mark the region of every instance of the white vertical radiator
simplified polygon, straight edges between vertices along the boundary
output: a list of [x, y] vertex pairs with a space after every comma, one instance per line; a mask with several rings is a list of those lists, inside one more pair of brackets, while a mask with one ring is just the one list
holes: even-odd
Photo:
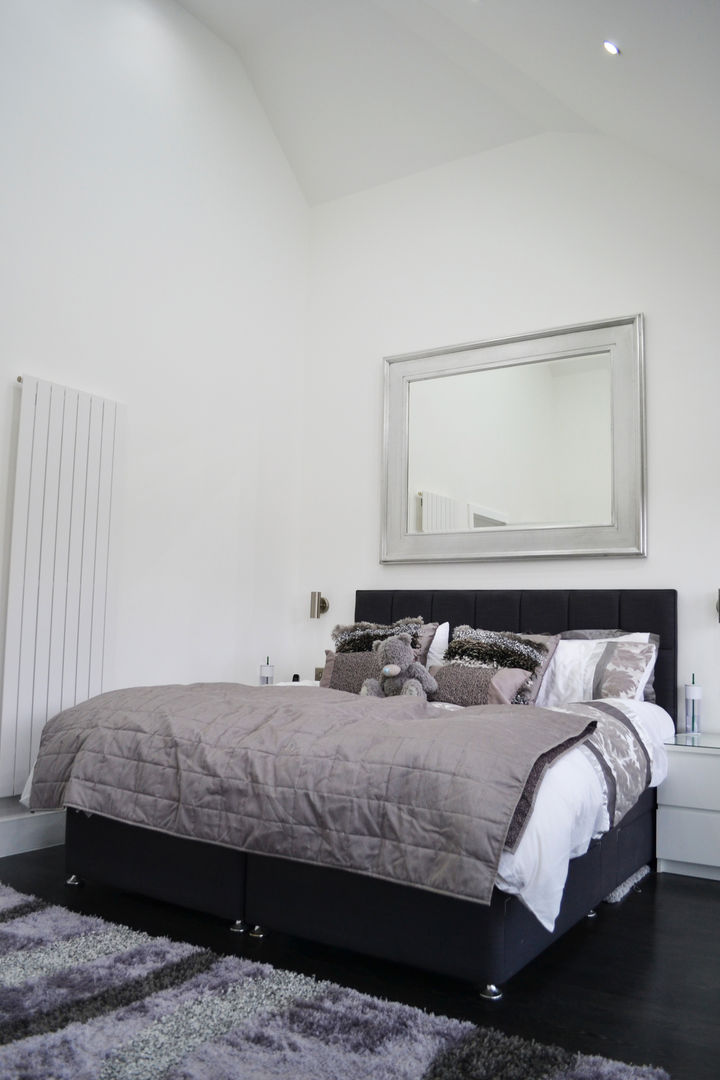
[[122, 406], [118, 403], [24, 375], [22, 383], [13, 512], [0, 724], [0, 797], [21, 792], [36, 754], [43, 725], [55, 713], [102, 691], [106, 638], [109, 621], [109, 582], [112, 526], [116, 501]]
[[452, 498], [429, 491], [422, 491], [420, 495], [421, 501], [421, 528], [423, 532], [443, 532], [468, 529], [468, 504]]
[[427, 491], [420, 491], [419, 495], [421, 511], [420, 518], [420, 529], [424, 532], [445, 532], [464, 531], [483, 527], [504, 525], [508, 523], [508, 516], [507, 512], [494, 509]]

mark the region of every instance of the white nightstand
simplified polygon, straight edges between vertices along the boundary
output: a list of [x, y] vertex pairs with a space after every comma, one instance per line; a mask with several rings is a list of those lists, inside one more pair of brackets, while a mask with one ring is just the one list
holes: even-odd
[[669, 763], [668, 776], [658, 789], [657, 834], [657, 870], [720, 880], [720, 732], [700, 735], [677, 735], [674, 741], [667, 744]]
[[319, 681], [311, 680], [296, 680], [294, 681], [282, 681], [274, 683], [275, 686], [312, 686], [319, 687]]

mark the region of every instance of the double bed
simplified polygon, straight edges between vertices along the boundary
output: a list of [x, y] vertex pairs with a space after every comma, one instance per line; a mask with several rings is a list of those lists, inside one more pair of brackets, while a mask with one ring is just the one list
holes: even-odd
[[[410, 615], [434, 623], [518, 633], [556, 635], [562, 632], [608, 630], [658, 635], [653, 689], [657, 704], [611, 702], [558, 711], [531, 706], [482, 706], [444, 713], [422, 703], [369, 700], [337, 690], [281, 688], [215, 688], [216, 712], [211, 754], [204, 745], [182, 782], [185, 809], [175, 787], [166, 803], [136, 799], [132, 814], [104, 788], [109, 742], [76, 779], [68, 762], [93, 726], [58, 735], [57, 720], [48, 725], [53, 757], [67, 759], [57, 781], [48, 783], [42, 746], [32, 798], [34, 806], [62, 803], [67, 806], [66, 863], [73, 880], [85, 879], [189, 907], [229, 920], [234, 928], [257, 934], [275, 930], [480, 983], [484, 996], [498, 997], [499, 987], [635, 873], [655, 859], [655, 785], [662, 776], [661, 750], [649, 747], [646, 783], [639, 795], [609, 814], [605, 829], [591, 823], [587, 840], [573, 839], [583, 852], [570, 858], [563, 889], [552, 911], [533, 913], [512, 878], [519, 873], [506, 846], [485, 894], [477, 884], [473, 865], [445, 849], [422, 862], [397, 851], [394, 832], [388, 840], [387, 818], [396, 832], [419, 823], [386, 794], [397, 771], [391, 761], [382, 775], [367, 769], [373, 753], [346, 752], [348, 731], [356, 741], [371, 731], [374, 742], [407, 730], [413, 756], [447, 755], [455, 738], [466, 738], [464, 758], [475, 752], [471, 725], [488, 716], [497, 725], [536, 736], [531, 720], [545, 713], [559, 725], [552, 741], [560, 757], [538, 775], [516, 850], [545, 847], [532, 839], [542, 802], [553, 805], [552, 780], [605, 715], [619, 727], [641, 727], [657, 712], [671, 726], [677, 710], [677, 600], [675, 590], [361, 590], [356, 593], [355, 621], [389, 625]], [[253, 821], [239, 847], [228, 824], [226, 771], [245, 795], [246, 748], [253, 741]], [[321, 773], [307, 799], [295, 777], [291, 799], [278, 781], [277, 748], [292, 761], [309, 745], [316, 763], [332, 756], [333, 771]], [[174, 718], [153, 700], [146, 713], [161, 725], [150, 733], [163, 752], [153, 765], [156, 789], [162, 792], [168, 756], [179, 755]], [[234, 743], [223, 764], [205, 764], [225, 738], [227, 703], [237, 699], [246, 729], [239, 751]], [[429, 832], [449, 831], [435, 815], [433, 788], [411, 776], [403, 789], [406, 802], [423, 806]], [[471, 802], [482, 785], [493, 787], [494, 769], [484, 771], [484, 750], [470, 779], [463, 773], [463, 794], [472, 780]], [[104, 694], [97, 711], [98, 727], [124, 709], [127, 699]], [[193, 790], [187, 778], [207, 769], [223, 782], [211, 793]], [[326, 843], [328, 819], [345, 822], [344, 790], [354, 794], [354, 816]], [[466, 807], [453, 787], [450, 813], [468, 834]], [[357, 831], [358, 813], [364, 829], [360, 857], [353, 853], [346, 839]], [[138, 746], [148, 745], [144, 721], [128, 719]], [[308, 726], [314, 711], [331, 715], [321, 735]], [[369, 784], [383, 784], [382, 797], [362, 800], [364, 776]], [[382, 810], [382, 843], [376, 842], [377, 822], [369, 819], [369, 804]], [[135, 791], [140, 767], [135, 763], [126, 783]], [[272, 710], [257, 723], [259, 703], [272, 703]], [[443, 773], [446, 757], [438, 757], [433, 773]], [[505, 826], [500, 824], [496, 844], [505, 841]], [[188, 688], [175, 688], [183, 702]], [[423, 849], [424, 836], [413, 847]]]

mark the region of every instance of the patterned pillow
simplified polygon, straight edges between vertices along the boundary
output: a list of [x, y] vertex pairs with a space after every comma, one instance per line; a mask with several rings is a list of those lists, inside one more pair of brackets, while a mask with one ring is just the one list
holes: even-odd
[[320, 683], [320, 687], [336, 689], [359, 694], [365, 678], [378, 677], [380, 670], [379, 658], [375, 652], [337, 653], [331, 650], [326, 650], [326, 661]]
[[[646, 632], [629, 632], [618, 629], [603, 630], [599, 629], [581, 629], [565, 631], [559, 635], [562, 640], [582, 640], [613, 639], [621, 637], [633, 640], [654, 643], [658, 651], [661, 637], [657, 634]], [[656, 703], [656, 696], [654, 686], [654, 668], [645, 686], [643, 694], [645, 701]]]
[[449, 642], [449, 622], [446, 621], [440, 624], [434, 635], [429, 650], [426, 663], [428, 667], [439, 666], [443, 665], [446, 650]]
[[399, 619], [392, 624], [380, 624], [369, 622], [357, 622], [352, 624], [335, 626], [331, 633], [336, 653], [354, 653], [371, 651], [376, 640], [382, 640], [400, 633], [410, 633], [413, 648], [420, 663], [426, 664], [429, 649], [438, 628], [438, 622], [425, 624], [423, 618], [419, 616]]
[[552, 707], [573, 702], [618, 697], [642, 700], [644, 688], [653, 669], [657, 655], [656, 644], [618, 638], [613, 640], [565, 640], [560, 642], [539, 691], [536, 704], [543, 707]]
[[558, 635], [535, 635], [477, 629], [464, 625], [456, 626], [445, 654], [446, 661], [478, 666], [488, 665], [497, 668], [520, 668], [526, 671], [529, 677], [522, 688], [518, 689], [514, 699], [517, 703], [530, 704], [534, 703], [545, 672], [559, 641]]
[[458, 663], [450, 663], [431, 670], [438, 684], [438, 690], [428, 700], [464, 706], [491, 704], [511, 704], [521, 689], [528, 681], [529, 675], [527, 670], [515, 668], [498, 668], [491, 666], [469, 665]]

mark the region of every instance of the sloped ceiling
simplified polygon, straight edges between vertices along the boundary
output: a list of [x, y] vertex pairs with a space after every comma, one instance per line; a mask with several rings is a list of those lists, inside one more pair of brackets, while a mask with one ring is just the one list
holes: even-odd
[[[310, 203], [316, 204], [521, 139], [548, 132], [583, 132], [614, 136], [711, 183], [720, 183], [720, 0], [296, 0], [179, 0], [181, 5], [237, 51], [287, 157]], [[622, 55], [611, 58], [601, 46], [606, 37], [618, 42]]]

